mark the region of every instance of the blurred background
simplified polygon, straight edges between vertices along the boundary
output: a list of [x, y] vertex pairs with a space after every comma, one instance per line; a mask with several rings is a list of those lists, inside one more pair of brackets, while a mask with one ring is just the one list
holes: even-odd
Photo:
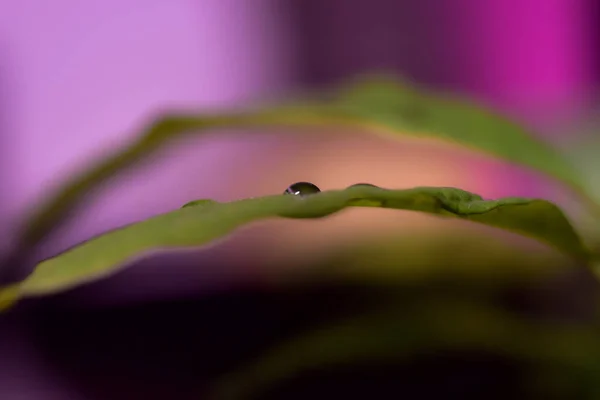
[[[222, 0], [3, 0], [0, 4], [0, 240], [4, 250], [10, 247], [12, 233], [25, 216], [44, 196], [89, 163], [130, 142], [153, 117], [168, 110], [222, 110], [271, 101], [335, 84], [365, 72], [395, 73], [428, 87], [465, 95], [503, 111], [561, 149], [584, 170], [588, 184], [600, 189], [600, 139], [596, 114], [600, 76], [598, 2], [593, 0]], [[211, 198], [222, 201], [279, 193], [295, 181], [311, 181], [326, 191], [362, 181], [393, 188], [417, 186], [456, 186], [492, 198], [502, 196], [541, 196], [571, 207], [569, 195], [535, 173], [464, 151], [427, 141], [392, 142], [358, 131], [337, 135], [276, 132], [247, 135], [237, 131], [180, 140], [139, 167], [120, 176], [101, 189], [61, 233], [46, 243], [37, 258], [49, 256], [101, 232], [177, 208], [192, 199]], [[413, 232], [454, 231], [457, 226], [427, 216], [373, 210], [353, 210], [322, 221], [275, 221], [242, 230], [224, 244], [197, 254], [160, 257], [137, 264], [111, 279], [75, 291], [64, 300], [92, 307], [178, 298], [257, 277], [256, 269], [248, 268], [249, 258], [260, 268], [309, 253], [317, 253], [335, 242], [345, 245], [366, 236], [395, 231], [400, 226]], [[28, 339], [34, 332], [17, 314], [0, 321], [0, 399], [88, 399], [39, 355]], [[226, 260], [229, 270], [197, 267], [215, 260]], [[494, 233], [487, 229], [461, 225], [462, 231]], [[541, 253], [551, 251], [527, 242]], [[502, 240], [517, 240], [505, 234]]]

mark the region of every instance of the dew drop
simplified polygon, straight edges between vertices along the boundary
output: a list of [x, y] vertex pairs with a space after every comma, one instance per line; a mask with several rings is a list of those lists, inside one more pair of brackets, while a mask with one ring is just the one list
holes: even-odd
[[203, 206], [216, 204], [219, 203], [215, 201], [210, 199], [199, 199], [201, 200], [197, 200], [191, 201], [183, 205], [181, 208], [185, 208], [195, 206]]
[[284, 194], [287, 194], [299, 196], [304, 196], [313, 194], [318, 193], [321, 191], [317, 186], [311, 183], [307, 182], [298, 182], [289, 186], [284, 192]]
[[372, 184], [366, 183], [358, 183], [348, 186], [348, 188], [359, 187], [369, 187], [380, 188], [377, 186]]

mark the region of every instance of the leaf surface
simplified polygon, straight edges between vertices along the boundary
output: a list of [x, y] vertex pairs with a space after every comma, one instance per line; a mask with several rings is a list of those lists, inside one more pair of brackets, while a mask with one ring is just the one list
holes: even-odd
[[10, 304], [15, 297], [38, 296], [62, 291], [110, 275], [126, 263], [153, 250], [172, 248], [201, 247], [227, 235], [239, 227], [255, 221], [276, 217], [299, 218], [321, 218], [349, 207], [378, 207], [422, 212], [472, 221], [504, 229], [535, 238], [585, 263], [589, 261], [589, 254], [573, 227], [560, 209], [552, 203], [543, 200], [519, 198], [507, 198], [496, 200], [484, 200], [478, 195], [455, 188], [420, 187], [411, 189], [393, 190], [363, 185], [336, 191], [323, 192], [303, 197], [288, 195], [279, 195], [248, 199], [226, 203], [203, 200], [186, 204], [183, 208], [106, 233], [81, 244], [55, 257], [42, 261], [24, 281], [0, 290], [0, 303]]

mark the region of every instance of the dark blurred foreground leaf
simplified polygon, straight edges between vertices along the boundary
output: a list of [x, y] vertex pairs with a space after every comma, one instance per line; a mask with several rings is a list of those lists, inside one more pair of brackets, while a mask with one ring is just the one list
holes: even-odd
[[[584, 393], [595, 389], [581, 386], [595, 385], [594, 375], [599, 373], [600, 339], [597, 331], [587, 326], [574, 324], [568, 325], [528, 320], [482, 306], [474, 302], [450, 301], [446, 300], [442, 302], [417, 301], [411, 308], [400, 311], [391, 307], [372, 313], [339, 321], [276, 345], [255, 361], [237, 371], [227, 374], [216, 385], [210, 398], [216, 400], [262, 399], [269, 390], [283, 386], [306, 373], [320, 371], [334, 371], [342, 366], [406, 361], [415, 356], [451, 350], [473, 350], [522, 359], [531, 365], [532, 375], [528, 377], [532, 385], [538, 379], [546, 389], [546, 393], [561, 398], [552, 388], [559, 382], [559, 387], [566, 382], [566, 391]], [[559, 376], [558, 381], [547, 380]], [[402, 381], [403, 376], [397, 376], [397, 380]], [[346, 382], [351, 388], [353, 382]]]
[[[408, 232], [395, 235], [376, 236], [334, 246], [320, 253], [318, 258], [307, 259], [304, 248], [287, 252], [289, 258], [305, 261], [297, 268], [293, 265], [282, 274], [267, 275], [267, 281], [271, 281], [275, 286], [311, 282], [354, 282], [361, 284], [396, 285], [400, 283], [407, 285], [439, 280], [467, 283], [474, 282], [482, 290], [490, 292], [496, 288], [539, 280], [546, 277], [558, 276], [569, 271], [582, 271], [593, 286], [594, 282], [593, 271], [586, 268], [568, 256], [549, 249], [545, 251], [534, 244], [517, 236], [496, 235], [502, 232], [483, 232], [473, 226], [452, 223], [454, 236], [430, 229], [424, 232]], [[277, 263], [274, 267], [283, 270]]]
[[364, 128], [368, 131], [387, 133], [392, 137], [414, 136], [443, 139], [484, 151], [494, 156], [532, 168], [565, 182], [578, 192], [596, 212], [600, 209], [587, 195], [576, 172], [557, 151], [532, 137], [520, 126], [475, 104], [456, 98], [427, 92], [391, 79], [367, 79], [347, 86], [329, 96], [316, 96], [306, 102], [261, 109], [257, 111], [213, 116], [197, 115], [174, 115], [163, 118], [145, 130], [138, 141], [70, 180], [54, 195], [45, 200], [25, 223], [12, 256], [8, 258], [14, 262], [18, 255], [26, 254], [61, 223], [71, 215], [92, 190], [108, 179], [164, 146], [169, 141], [186, 134], [200, 131], [204, 132], [219, 128], [264, 128], [304, 127], [319, 128], [335, 126]]
[[378, 207], [417, 211], [472, 221], [512, 231], [538, 239], [573, 257], [580, 262], [587, 263], [589, 255], [576, 232], [559, 208], [547, 201], [521, 198], [509, 198], [485, 201], [479, 196], [459, 189], [427, 187], [402, 190], [389, 190], [371, 186], [358, 186], [339, 191], [324, 192], [304, 197], [282, 195], [242, 200], [229, 203], [222, 203], [202, 201], [190, 203], [181, 209], [115, 230], [90, 240], [53, 258], [41, 262], [29, 277], [19, 283], [0, 289], [0, 303], [11, 304], [16, 298], [39, 296], [62, 291], [110, 275], [125, 263], [154, 249], [203, 246], [230, 233], [238, 227], [258, 220], [280, 216], [292, 218], [317, 218], [326, 216], [348, 207]]

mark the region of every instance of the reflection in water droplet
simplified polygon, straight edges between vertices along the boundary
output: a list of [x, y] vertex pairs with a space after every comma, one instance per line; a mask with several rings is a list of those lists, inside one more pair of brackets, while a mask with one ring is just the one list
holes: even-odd
[[304, 196], [317, 193], [321, 191], [317, 186], [311, 183], [307, 182], [298, 182], [291, 185], [285, 190], [284, 194], [288, 194], [300, 196]]

